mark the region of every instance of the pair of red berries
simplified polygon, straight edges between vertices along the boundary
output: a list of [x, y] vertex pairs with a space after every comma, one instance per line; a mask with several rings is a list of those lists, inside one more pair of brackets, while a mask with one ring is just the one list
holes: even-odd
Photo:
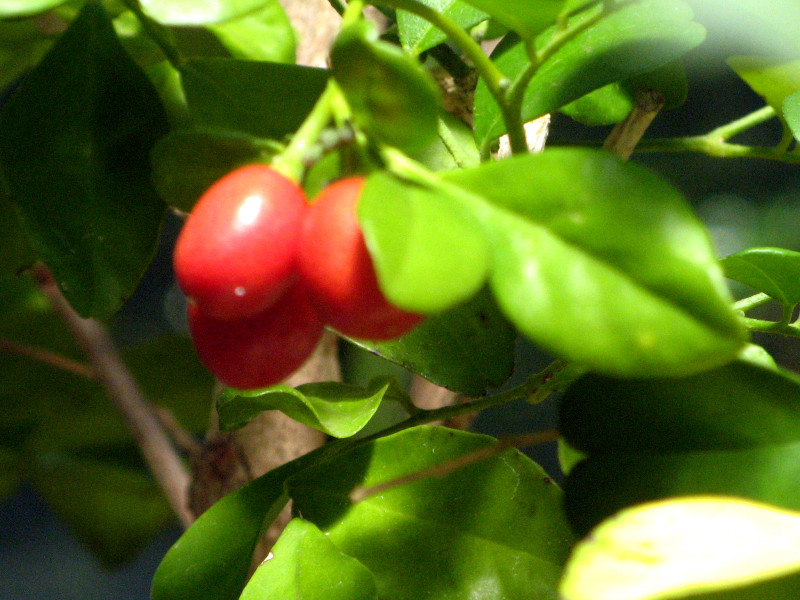
[[179, 284], [190, 300], [188, 313], [190, 330], [196, 348], [205, 365], [225, 384], [245, 390], [277, 384], [298, 368], [315, 349], [326, 323], [345, 335], [358, 338], [384, 340], [399, 337], [419, 323], [422, 317], [390, 305], [378, 287], [375, 271], [357, 220], [356, 207], [365, 182], [360, 176], [341, 180], [326, 187], [310, 205], [300, 187], [270, 167], [258, 164], [238, 168], [212, 185], [198, 201], [179, 236], [174, 255], [174, 267]]

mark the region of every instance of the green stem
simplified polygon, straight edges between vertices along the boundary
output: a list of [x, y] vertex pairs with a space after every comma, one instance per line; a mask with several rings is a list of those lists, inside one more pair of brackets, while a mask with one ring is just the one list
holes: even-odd
[[765, 304], [771, 301], [771, 297], [764, 293], [760, 293], [740, 300], [734, 303], [733, 308], [736, 311], [746, 312], [751, 309]]
[[800, 154], [786, 152], [774, 147], [748, 146], [714, 140], [705, 135], [701, 136], [662, 139], [644, 140], [636, 148], [636, 152], [694, 152], [722, 158], [746, 158], [771, 160], [791, 164], [800, 164]]
[[791, 324], [785, 324], [781, 322], [763, 321], [765, 320], [755, 319], [744, 317], [743, 321], [748, 330], [783, 335], [793, 337], [800, 337], [800, 326]]
[[504, 98], [505, 91], [510, 83], [509, 79], [500, 71], [483, 51], [480, 45], [462, 28], [453, 20], [430, 7], [415, 0], [376, 0], [376, 2], [396, 9], [405, 10], [422, 18], [441, 30], [471, 61], [480, 75], [484, 80], [490, 92], [501, 107], [505, 105]]
[[302, 179], [306, 156], [320, 137], [321, 133], [331, 121], [332, 117], [331, 98], [335, 91], [331, 81], [327, 86], [317, 101], [311, 112], [297, 131], [284, 151], [273, 160], [272, 167], [297, 183]]
[[147, 34], [159, 48], [165, 56], [168, 61], [175, 69], [179, 69], [183, 61], [176, 48], [167, 38], [162, 28], [154, 23], [142, 10], [137, 0], [122, 0], [123, 4], [134, 13]]
[[716, 142], [724, 142], [735, 136], [748, 130], [776, 116], [775, 110], [770, 106], [766, 106], [751, 113], [713, 130], [703, 136]]

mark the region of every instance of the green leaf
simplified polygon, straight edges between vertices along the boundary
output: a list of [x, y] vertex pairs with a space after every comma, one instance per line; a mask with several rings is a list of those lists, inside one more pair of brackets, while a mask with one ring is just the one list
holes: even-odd
[[750, 286], [770, 296], [785, 306], [793, 306], [800, 303], [800, 252], [777, 248], [751, 248], [729, 256], [721, 260], [726, 276], [734, 280]]
[[617, 511], [635, 503], [674, 496], [697, 494], [717, 494], [739, 496], [791, 509], [800, 509], [797, 467], [800, 462], [800, 377], [740, 360], [710, 371], [680, 379], [617, 380], [588, 374], [568, 388], [560, 407], [560, 428], [568, 443], [590, 456], [572, 469], [566, 483], [566, 507], [572, 524], [582, 533]]
[[800, 91], [787, 97], [782, 108], [782, 113], [789, 127], [792, 131], [796, 139], [800, 140]]
[[0, 193], [0, 278], [13, 277], [22, 269], [31, 265], [35, 262], [36, 256], [29, 244], [18, 214], [13, 204]]
[[[705, 36], [704, 28], [692, 20], [693, 12], [682, 0], [643, 0], [625, 4], [565, 44], [539, 68], [529, 85], [524, 97], [522, 111], [523, 121], [528, 121], [560, 108], [598, 88], [651, 71], [673, 61], [701, 43]], [[485, 83], [480, 81], [475, 96], [475, 132], [480, 144], [485, 144], [505, 133], [505, 126], [500, 112]], [[499, 56], [495, 61], [499, 69], [512, 78], [522, 72], [529, 63], [523, 42], [502, 44], [498, 49]], [[547, 31], [537, 45], [543, 44], [553, 33]], [[581, 14], [576, 20], [579, 24], [586, 16]]]
[[26, 19], [20, 18], [9, 20], [0, 21], [0, 89], [4, 91], [0, 96], [0, 104], [5, 101], [6, 96], [10, 92], [9, 87], [13, 87], [19, 82], [15, 81], [36, 65], [52, 44], [55, 35], [40, 28], [40, 17], [31, 17]]
[[421, 68], [418, 62], [396, 46], [379, 40], [374, 24], [362, 20], [344, 28], [336, 39], [331, 54], [332, 71], [353, 110], [353, 117], [363, 129], [383, 142], [410, 152], [423, 149], [433, 141], [437, 134], [437, 125], [439, 90], [430, 74]]
[[493, 438], [437, 427], [418, 427], [366, 444], [295, 476], [286, 484], [296, 510], [306, 519], [317, 525], [342, 552], [358, 560], [373, 573], [382, 599], [395, 600], [430, 597], [465, 598], [502, 595], [507, 600], [538, 598], [555, 600], [557, 581], [573, 539], [562, 517], [561, 492], [540, 467], [512, 448], [486, 459], [434, 477], [426, 477], [382, 491], [354, 504], [349, 498], [354, 487], [382, 484], [493, 446]]
[[685, 69], [681, 61], [677, 60], [652, 71], [641, 74], [623, 82], [623, 86], [633, 96], [640, 90], [654, 90], [660, 92], [665, 99], [664, 109], [675, 109], [686, 101], [688, 94], [688, 81]]
[[448, 113], [441, 111], [439, 118], [439, 136], [427, 147], [417, 152], [410, 154], [412, 158], [434, 171], [441, 171], [480, 165], [480, 154], [473, 135], [472, 129], [459, 119]]
[[620, 376], [680, 375], [704, 370], [731, 360], [741, 346], [744, 336], [706, 232], [678, 192], [654, 174], [634, 164], [626, 164], [603, 152], [583, 149], [550, 149], [541, 154], [519, 157], [445, 174], [445, 179], [463, 189], [461, 213], [469, 212], [482, 221], [492, 249], [490, 284], [503, 312], [522, 333], [550, 352], [594, 370]]
[[297, 35], [280, 3], [276, 0], [272, 0], [259, 10], [219, 24], [209, 26], [209, 28], [225, 46], [234, 58], [285, 63], [294, 63], [297, 40]]
[[257, 415], [266, 410], [279, 410], [293, 419], [338, 438], [350, 437], [362, 429], [373, 416], [390, 387], [390, 382], [384, 379], [372, 381], [367, 388], [335, 382], [307, 383], [294, 388], [281, 385], [261, 390], [248, 391], [227, 389], [218, 397], [217, 406], [221, 429], [229, 431], [243, 427]]
[[5, 0], [0, 6], [0, 18], [15, 18], [24, 17], [41, 13], [56, 7], [66, 2], [66, 0]]
[[240, 17], [258, 10], [271, 3], [274, 0], [140, 0], [142, 8], [148, 16], [165, 25], [206, 25], [221, 22]]
[[105, 14], [98, 5], [90, 1], [65, 33], [0, 112], [0, 159], [6, 187], [20, 214], [31, 245], [50, 268], [68, 300], [82, 316], [105, 317], [115, 312], [136, 286], [153, 253], [165, 207], [151, 186], [148, 153], [155, 140], [167, 131], [166, 118], [154, 88], [120, 46]]
[[758, 94], [764, 98], [767, 103], [775, 109], [778, 114], [782, 113], [784, 101], [791, 95], [800, 90], [800, 60], [789, 60], [780, 56], [739, 56], [729, 58], [727, 61], [730, 67]]
[[302, 459], [293, 461], [271, 471], [224, 497], [204, 512], [169, 550], [154, 574], [150, 600], [184, 600], [189, 597], [198, 600], [237, 600], [246, 584], [254, 550], [260, 538], [262, 524], [271, 522], [283, 508], [288, 500], [284, 492], [284, 481], [308, 463], [308, 455]]
[[[424, 19], [406, 11], [397, 10], [397, 24], [400, 40], [404, 48], [418, 54], [447, 40], [447, 36], [440, 30]], [[449, 18], [463, 28], [468, 29], [487, 19], [489, 15], [460, 0], [421, 0], [421, 3], [432, 8], [437, 12]]]
[[224, 175], [238, 167], [257, 162], [268, 162], [280, 147], [271, 141], [234, 131], [202, 128], [176, 130], [159, 140], [151, 154], [153, 166], [153, 182], [159, 194], [171, 205], [188, 212], [208, 187]]
[[245, 133], [275, 139], [280, 139], [296, 130], [311, 110], [327, 82], [328, 72], [324, 69], [265, 62], [213, 58], [190, 60], [180, 69], [190, 113], [196, 125]]
[[369, 570], [356, 560], [344, 554], [312, 523], [299, 519], [292, 519], [272, 549], [273, 558], [269, 559], [258, 568], [242, 594], [241, 600], [261, 600], [265, 598], [279, 598], [283, 600], [377, 600], [378, 596], [374, 579]]
[[464, 0], [470, 4], [489, 14], [493, 19], [514, 31], [524, 38], [532, 38], [554, 23], [566, 4], [566, 0]]
[[581, 123], [588, 126], [595, 126], [615, 124], [625, 119], [633, 108], [634, 104], [631, 94], [624, 90], [620, 83], [616, 82], [595, 90], [584, 96], [560, 108], [560, 112]]
[[442, 311], [468, 299], [482, 287], [488, 270], [489, 250], [484, 236], [477, 221], [454, 210], [456, 206], [448, 197], [425, 188], [395, 178], [385, 172], [378, 172], [369, 177], [359, 202], [358, 212], [366, 243], [374, 262], [381, 289], [392, 303], [411, 312], [432, 313]]
[[[796, 586], [800, 577], [800, 514], [776, 509], [768, 505], [721, 497], [693, 497], [648, 504], [626, 510], [603, 523], [584, 541], [578, 544], [570, 560], [560, 587], [562, 600], [664, 600], [707, 592], [719, 592], [791, 575], [795, 575], [781, 587], [782, 593], [765, 593], [763, 586], [758, 592], [736, 598], [787, 600], [796, 596]], [[729, 598], [726, 594], [713, 598]]]
[[485, 395], [491, 387], [499, 387], [509, 378], [513, 370], [516, 333], [503, 317], [489, 293], [485, 290], [467, 302], [438, 315], [432, 315], [408, 334], [397, 340], [381, 343], [372, 343], [357, 339], [353, 342], [391, 361], [399, 364], [439, 385], [466, 395], [476, 397]]

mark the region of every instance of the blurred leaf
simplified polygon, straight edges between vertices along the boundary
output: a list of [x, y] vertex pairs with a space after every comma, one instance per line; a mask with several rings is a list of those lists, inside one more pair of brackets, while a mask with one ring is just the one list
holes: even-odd
[[[598, 88], [653, 70], [674, 60], [701, 43], [705, 36], [704, 27], [692, 21], [693, 13], [682, 0], [643, 0], [625, 4], [564, 45], [540, 67], [531, 81], [524, 97], [522, 115], [525, 122], [560, 108]], [[475, 127], [476, 137], [481, 145], [495, 139], [506, 131], [502, 116], [485, 83], [480, 81], [475, 96]], [[524, 70], [529, 63], [523, 42], [501, 44], [497, 51], [496, 65], [508, 76], [513, 78]], [[536, 45], [540, 45], [553, 34], [549, 30]], [[577, 21], [588, 17], [579, 15]]]
[[751, 248], [726, 257], [720, 261], [727, 277], [752, 287], [770, 296], [785, 306], [793, 306], [800, 303], [800, 252], [777, 248]]
[[543, 154], [522, 156], [444, 174], [446, 180], [464, 190], [460, 198], [454, 189], [451, 197], [464, 203], [450, 212], [472, 214], [483, 223], [492, 251], [490, 284], [503, 312], [522, 333], [550, 352], [597, 371], [624, 376], [680, 375], [704, 370], [731, 360], [741, 346], [744, 337], [706, 231], [678, 192], [654, 174], [634, 164], [626, 164], [598, 150], [548, 149]]
[[239, 132], [214, 129], [199, 128], [195, 129], [179, 129], [162, 138], [155, 146], [151, 155], [154, 184], [159, 193], [170, 205], [188, 212], [208, 187], [224, 175], [238, 167], [257, 162], [267, 162], [279, 147], [274, 142]]
[[246, 15], [272, 3], [275, 0], [140, 0], [142, 8], [151, 18], [163, 24], [170, 25], [203, 25], [218, 23]]
[[795, 138], [796, 139], [800, 140], [800, 91], [787, 97], [781, 110], [788, 125], [794, 134]]
[[393, 304], [412, 312], [433, 313], [447, 309], [473, 296], [483, 286], [488, 270], [489, 251], [485, 238], [476, 220], [455, 210], [455, 204], [442, 194], [395, 178], [384, 172], [377, 172], [369, 177], [359, 202], [358, 212], [366, 243], [373, 260], [382, 291]]
[[64, 295], [82, 316], [106, 317], [113, 313], [132, 292], [152, 256], [165, 207], [150, 185], [148, 152], [157, 138], [167, 131], [167, 123], [157, 95], [151, 84], [120, 46], [105, 14], [98, 5], [90, 1], [65, 33], [0, 112], [0, 161], [10, 197], [18, 208], [31, 245], [51, 269]]
[[[461, 121], [447, 112], [441, 111], [439, 117], [439, 136], [427, 147], [410, 155], [416, 160], [434, 171], [441, 171], [480, 165], [480, 155], [471, 128]], [[447, 144], [443, 141], [447, 135]]]
[[57, 6], [66, 2], [66, 0], [4, 0], [0, 6], [0, 18], [16, 18], [28, 16], [47, 11]]
[[0, 91], [0, 106], [4, 103], [10, 93], [19, 83], [22, 76], [36, 65], [52, 44], [54, 39], [60, 31], [56, 32], [41, 28], [39, 17], [33, 17], [0, 21]]
[[524, 38], [532, 38], [554, 23], [566, 4], [566, 0], [465, 0], [465, 1], [487, 13], [495, 20], [521, 35]]
[[637, 75], [621, 84], [633, 97], [638, 90], [654, 90], [660, 92], [665, 99], [664, 109], [675, 109], [686, 101], [688, 94], [688, 82], [685, 69], [681, 61], [677, 60], [649, 72]]
[[246, 391], [227, 388], [218, 398], [217, 405], [221, 429], [229, 431], [241, 428], [262, 412], [268, 410], [277, 410], [306, 425], [338, 438], [350, 437], [362, 429], [373, 416], [390, 388], [390, 382], [384, 378], [372, 382], [367, 388], [336, 382], [307, 383], [294, 388], [282, 385], [260, 390]]
[[256, 571], [241, 596], [241, 600], [261, 600], [265, 598], [316, 600], [378, 600], [374, 579], [368, 569], [356, 560], [344, 554], [313, 524], [300, 519], [292, 519], [283, 532], [272, 550], [274, 557], [262, 564]]
[[237, 490], [228, 494], [204, 512], [170, 549], [160, 564], [154, 576], [151, 591], [151, 600], [237, 600], [246, 584], [254, 550], [261, 537], [261, 526], [271, 522], [283, 508], [288, 500], [284, 492], [284, 481], [309, 462], [307, 455], [269, 472]]
[[23, 470], [21, 457], [19, 453], [14, 450], [4, 447], [0, 447], [0, 502], [4, 501], [15, 492], [21, 480]]
[[537, 598], [555, 600], [557, 580], [573, 539], [562, 515], [560, 491], [540, 467], [512, 448], [486, 459], [434, 477], [426, 477], [388, 489], [353, 504], [348, 497], [355, 486], [375, 486], [492, 447], [493, 438], [436, 427], [418, 427], [365, 444], [293, 477], [286, 485], [297, 512], [319, 527], [343, 553], [356, 559], [373, 573], [381, 598], [392, 600], [438, 597], [466, 598], [501, 592], [506, 599], [530, 599], [534, 589]]
[[[400, 40], [404, 48], [418, 54], [447, 40], [447, 36], [439, 29], [424, 19], [406, 11], [397, 10], [397, 24]], [[461, 0], [421, 0], [421, 3], [432, 8], [437, 12], [451, 19], [464, 29], [468, 29], [487, 19], [488, 15]]]
[[744, 497], [792, 509], [800, 509], [798, 466], [800, 462], [800, 379], [793, 374], [738, 361], [704, 373], [680, 379], [617, 380], [590, 374], [569, 387], [561, 403], [559, 428], [569, 444], [590, 456], [571, 470], [566, 482], [566, 506], [571, 522], [582, 534], [608, 516], [632, 504], [673, 496], [696, 494], [718, 494]]
[[6, 197], [0, 194], [0, 278], [15, 277], [18, 271], [25, 267], [31, 266], [35, 262], [36, 256], [29, 244], [26, 235], [14, 206], [10, 203]]
[[265, 6], [256, 12], [248, 13], [232, 20], [209, 26], [209, 28], [225, 46], [234, 58], [294, 64], [297, 35], [280, 3], [276, 0], [266, 2], [260, 2]]
[[765, 348], [756, 344], [748, 343], [742, 349], [737, 356], [737, 359], [746, 362], [750, 362], [758, 366], [778, 371], [778, 367], [774, 359]]
[[423, 69], [418, 62], [396, 46], [379, 40], [377, 30], [372, 23], [362, 20], [348, 26], [339, 33], [331, 52], [332, 72], [352, 108], [354, 120], [369, 133], [385, 143], [409, 151], [420, 150], [432, 142], [437, 134], [437, 123], [439, 90], [430, 74]]
[[467, 302], [438, 315], [430, 316], [407, 335], [393, 341], [381, 343], [372, 343], [357, 339], [353, 342], [389, 360], [397, 363], [441, 386], [474, 397], [485, 395], [491, 387], [499, 387], [509, 378], [513, 370], [516, 333], [503, 317], [489, 293], [485, 290]]
[[240, 132], [275, 139], [281, 139], [298, 128], [310, 111], [327, 83], [328, 74], [326, 70], [294, 65], [217, 58], [189, 60], [181, 69], [181, 73], [190, 113], [196, 125]]
[[729, 58], [727, 61], [730, 67], [758, 94], [763, 97], [768, 104], [773, 107], [778, 114], [782, 113], [784, 102], [788, 96], [800, 90], [800, 60], [788, 60], [780, 56], [739, 56]]
[[[578, 544], [568, 564], [560, 589], [562, 600], [664, 600], [684, 597], [704, 592], [722, 592], [712, 597], [722, 600], [730, 597], [723, 592], [762, 581], [794, 575], [789, 583], [797, 586], [800, 567], [800, 513], [777, 510], [769, 505], [721, 497], [693, 497], [653, 503], [626, 510], [601, 524], [586, 540]], [[783, 594], [765, 593], [763, 588], [754, 593], [732, 596], [738, 598], [789, 600], [796, 597], [796, 587], [782, 585]]]

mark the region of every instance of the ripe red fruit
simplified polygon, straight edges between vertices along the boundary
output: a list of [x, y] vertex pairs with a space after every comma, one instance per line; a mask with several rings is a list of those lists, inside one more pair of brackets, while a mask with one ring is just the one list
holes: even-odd
[[219, 320], [204, 313], [197, 304], [190, 303], [188, 310], [189, 326], [196, 350], [202, 361], [215, 376], [228, 386], [240, 389], [255, 389], [277, 384], [298, 369], [313, 352], [322, 334], [324, 326], [318, 314], [310, 303], [306, 292], [298, 285], [293, 285], [270, 307], [258, 315], [236, 320]]
[[341, 333], [356, 338], [383, 340], [400, 337], [422, 321], [422, 316], [404, 311], [390, 304], [379, 288], [375, 271], [357, 219], [357, 205], [365, 182], [364, 178], [354, 177], [338, 181], [324, 189], [312, 203], [301, 233], [298, 260], [298, 267], [303, 282], [309, 290], [312, 301], [325, 321]]
[[206, 191], [192, 210], [177, 241], [174, 256], [174, 269], [181, 288], [207, 314], [219, 319], [238, 319], [257, 314], [273, 303], [288, 288], [295, 276], [295, 265], [299, 234], [308, 206], [304, 193], [296, 184], [266, 165], [254, 164], [237, 169], [220, 179]]

